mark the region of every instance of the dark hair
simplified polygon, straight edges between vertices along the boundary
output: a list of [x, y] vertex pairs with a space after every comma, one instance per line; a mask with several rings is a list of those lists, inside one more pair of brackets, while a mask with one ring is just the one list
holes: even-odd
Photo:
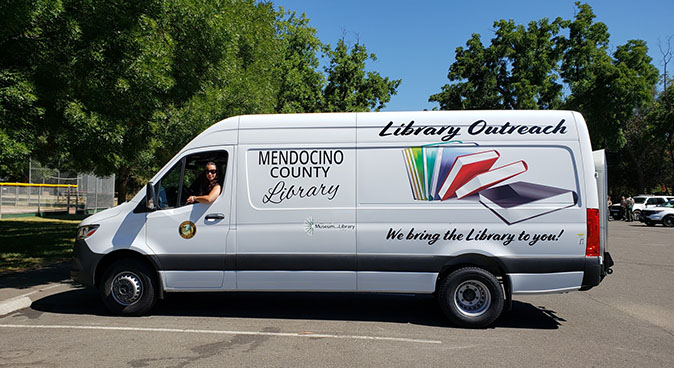
[[205, 167], [212, 166], [216, 167], [216, 175], [212, 178], [214, 179], [208, 180], [208, 179], [206, 175], [207, 170], [204, 171], [201, 189], [201, 192], [205, 195], [209, 194], [214, 187], [220, 183], [218, 183], [217, 172], [217, 166], [214, 162], [210, 161], [210, 162], [206, 163]]

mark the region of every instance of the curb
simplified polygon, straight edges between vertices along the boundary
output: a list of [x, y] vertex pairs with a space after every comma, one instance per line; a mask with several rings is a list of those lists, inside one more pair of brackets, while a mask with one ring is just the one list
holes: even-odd
[[[21, 309], [27, 308], [31, 306], [33, 301], [30, 296], [40, 293], [42, 293], [48, 290], [64, 286], [71, 287], [72, 283], [60, 283], [44, 285], [41, 286], [37, 289], [28, 293], [11, 298], [6, 300], [0, 301], [0, 317], [3, 317], [7, 315], [17, 311]], [[39, 295], [41, 297], [47, 295]]]
[[24, 308], [31, 307], [32, 303], [31, 299], [26, 296], [20, 296], [4, 301], [0, 302], [0, 316], [4, 316]]

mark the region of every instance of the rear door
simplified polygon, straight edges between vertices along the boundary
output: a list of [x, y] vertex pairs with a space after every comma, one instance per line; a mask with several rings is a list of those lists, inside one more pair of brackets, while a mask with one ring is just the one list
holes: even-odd
[[604, 150], [598, 150], [593, 152], [593, 157], [595, 169], [595, 179], [597, 183], [599, 206], [600, 228], [600, 254], [603, 254], [607, 249], [607, 232], [608, 228], [607, 226], [609, 213], [608, 212], [608, 195], [607, 176], [605, 152]]

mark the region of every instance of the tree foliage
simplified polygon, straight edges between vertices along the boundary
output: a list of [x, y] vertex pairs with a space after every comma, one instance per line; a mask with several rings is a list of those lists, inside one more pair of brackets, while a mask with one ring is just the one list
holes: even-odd
[[638, 191], [659, 190], [659, 184], [665, 180], [668, 159], [664, 155], [671, 150], [671, 127], [667, 128], [667, 118], [671, 112], [671, 106], [664, 103], [666, 96], [658, 97], [655, 91], [659, 74], [647, 53], [648, 49], [643, 40], [631, 40], [609, 53], [609, 34], [607, 25], [596, 21], [591, 6], [576, 2], [577, 11], [572, 20], [558, 18], [550, 22], [547, 18], [517, 26], [512, 20], [494, 21], [494, 37], [486, 47], [478, 34], [473, 34], [464, 47], [456, 48], [456, 61], [450, 65], [448, 76], [450, 83], [444, 85], [440, 93], [430, 96], [429, 100], [439, 103], [442, 109], [568, 109], [580, 111], [584, 116], [590, 130], [593, 148], [605, 148], [614, 153], [620, 162], [608, 162], [613, 165], [611, 183], [620, 183], [623, 191]]
[[324, 105], [323, 92], [325, 84], [325, 77], [319, 70], [319, 54], [324, 46], [316, 36], [316, 30], [308, 25], [309, 19], [303, 15], [299, 16], [293, 12], [287, 13], [281, 8], [281, 18], [277, 22], [277, 32], [282, 40], [281, 49], [282, 58], [277, 68], [277, 75], [279, 83], [277, 103], [275, 111], [285, 113], [319, 112]]
[[490, 45], [485, 47], [482, 43], [479, 34], [473, 34], [466, 44], [467, 49], [459, 46], [456, 50], [456, 61], [450, 66], [448, 78], [455, 83], [443, 86], [441, 92], [430, 97], [430, 101], [440, 102], [441, 109], [521, 109], [558, 108], [561, 103], [562, 86], [558, 80], [558, 63], [561, 51], [556, 42], [562, 19], [556, 19], [552, 22], [543, 19], [530, 22], [527, 26], [517, 25], [511, 20], [502, 20], [494, 23], [495, 36]]
[[367, 53], [365, 45], [357, 43], [349, 50], [344, 40], [340, 38], [334, 50], [329, 48], [327, 52], [329, 59], [329, 65], [325, 68], [328, 75], [328, 83], [324, 91], [325, 111], [368, 111], [373, 109], [379, 111], [390, 100], [390, 96], [394, 94], [401, 81], [397, 80], [390, 80], [386, 77], [382, 77], [376, 72], [365, 72], [365, 64], [368, 59], [376, 60], [376, 55]]
[[[112, 2], [99, 0], [12, 0], [1, 4], [0, 62], [0, 176], [19, 177], [23, 171], [20, 163], [32, 155], [46, 163], [60, 162], [71, 169], [103, 175], [116, 174], [120, 202], [125, 199], [128, 186], [140, 186], [180, 148], [211, 124], [229, 116], [252, 113], [337, 111], [362, 111], [382, 108], [395, 92], [399, 81], [391, 81], [375, 72], [365, 72], [365, 61], [375, 57], [366, 53], [365, 45], [357, 44], [349, 53], [342, 40], [334, 51], [321, 43], [306, 17], [274, 8], [273, 4], [251, 0], [125, 0]], [[322, 51], [328, 55], [330, 62], [324, 73], [319, 68], [319, 55]], [[335, 101], [336, 95], [347, 96], [346, 103]]]
[[35, 71], [38, 58], [45, 46], [42, 36], [42, 26], [50, 19], [62, 12], [62, 5], [59, 1], [37, 0], [8, 0], [0, 3], [0, 58], [0, 178], [9, 176], [15, 179], [24, 180], [28, 177], [27, 173], [29, 158], [41, 139], [45, 109], [39, 102], [38, 93], [32, 77]]

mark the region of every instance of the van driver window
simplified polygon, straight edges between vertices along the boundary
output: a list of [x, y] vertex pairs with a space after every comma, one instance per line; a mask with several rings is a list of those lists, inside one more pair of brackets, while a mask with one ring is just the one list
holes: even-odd
[[200, 203], [209, 204], [215, 201], [222, 192], [227, 165], [227, 151], [214, 151], [194, 154], [185, 157], [173, 166], [157, 185], [158, 200], [160, 209], [172, 208]]

